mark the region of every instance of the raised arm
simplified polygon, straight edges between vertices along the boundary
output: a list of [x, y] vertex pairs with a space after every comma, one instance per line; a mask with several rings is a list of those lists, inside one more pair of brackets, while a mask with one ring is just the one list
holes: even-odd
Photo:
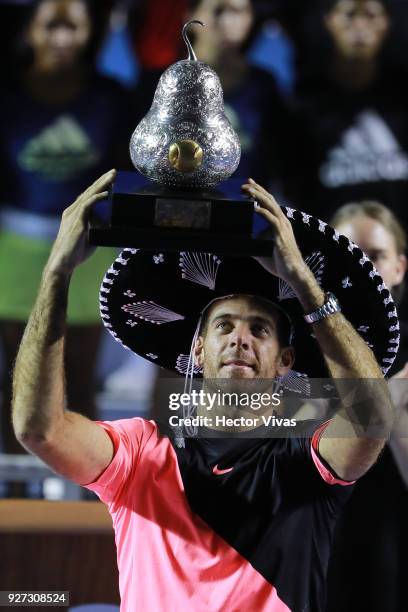
[[[390, 432], [393, 422], [393, 410], [388, 388], [381, 371], [372, 352], [341, 312], [313, 324], [313, 332], [323, 354], [331, 375], [337, 381], [342, 407], [326, 428], [319, 442], [319, 453], [341, 479], [354, 480], [366, 472], [376, 460]], [[268, 220], [275, 231], [275, 246], [273, 258], [257, 258], [264, 267], [290, 284], [297, 296], [306, 314], [313, 312], [324, 304], [325, 296], [313, 274], [305, 263], [297, 246], [290, 221], [286, 217], [272, 196], [256, 183], [251, 181], [244, 188], [255, 197], [260, 206], [258, 212]], [[352, 380], [359, 381], [357, 394], [351, 392]], [[371, 425], [379, 423], [378, 428]]]
[[96, 479], [113, 459], [113, 444], [107, 433], [98, 425], [77, 413], [65, 410], [64, 341], [67, 301], [70, 278], [75, 267], [88, 257], [93, 250], [87, 245], [86, 232], [88, 215], [93, 203], [108, 196], [107, 189], [114, 179], [115, 171], [110, 171], [99, 179], [90, 187], [63, 213], [59, 232], [43, 274], [39, 292], [22, 340], [15, 365], [13, 384], [12, 419], [16, 437], [25, 448], [38, 456], [57, 472], [79, 484], [86, 484]]

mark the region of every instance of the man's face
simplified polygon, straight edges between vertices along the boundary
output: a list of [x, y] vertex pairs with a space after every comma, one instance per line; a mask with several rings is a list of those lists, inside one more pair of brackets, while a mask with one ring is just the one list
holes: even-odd
[[288, 347], [280, 347], [278, 339], [277, 326], [277, 318], [275, 313], [253, 303], [248, 297], [242, 296], [233, 297], [217, 301], [210, 308], [204, 337], [200, 336], [195, 347], [195, 357], [197, 362], [203, 369], [205, 378], [213, 379], [217, 378], [232, 379], [272, 379], [276, 376], [286, 374], [292, 365], [294, 360], [293, 350]]
[[46, 0], [40, 4], [28, 29], [27, 36], [28, 44], [32, 47], [37, 68], [44, 72], [55, 71], [69, 67], [75, 63], [89, 42], [91, 31], [91, 25], [86, 6], [81, 0]]
[[377, 0], [340, 0], [325, 17], [325, 25], [331, 36], [338, 52], [347, 59], [370, 59], [375, 57], [381, 49], [388, 33], [390, 24], [388, 15], [382, 3]]
[[398, 255], [394, 237], [382, 224], [375, 220], [364, 215], [360, 215], [343, 222], [335, 228], [345, 235], [358, 245], [362, 250], [366, 252], [382, 277], [387, 286], [391, 289], [402, 282], [407, 266], [406, 256], [402, 255]]

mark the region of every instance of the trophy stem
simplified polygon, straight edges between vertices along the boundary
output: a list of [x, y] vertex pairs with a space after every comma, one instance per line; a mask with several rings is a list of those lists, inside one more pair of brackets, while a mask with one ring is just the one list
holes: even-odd
[[183, 38], [188, 50], [188, 58], [186, 58], [190, 61], [197, 61], [197, 58], [194, 51], [192, 46], [188, 38], [187, 31], [188, 27], [192, 24], [198, 24], [204, 27], [205, 25], [202, 21], [198, 20], [190, 20], [183, 26], [182, 33]]

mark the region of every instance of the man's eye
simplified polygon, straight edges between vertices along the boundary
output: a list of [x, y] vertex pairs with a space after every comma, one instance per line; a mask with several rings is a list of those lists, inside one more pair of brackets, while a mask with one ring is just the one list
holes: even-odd
[[262, 325], [256, 325], [254, 326], [253, 326], [252, 330], [254, 334], [264, 334], [264, 335], [268, 333], [268, 328]]
[[224, 329], [231, 324], [227, 321], [220, 321], [216, 324], [216, 328], [219, 329]]

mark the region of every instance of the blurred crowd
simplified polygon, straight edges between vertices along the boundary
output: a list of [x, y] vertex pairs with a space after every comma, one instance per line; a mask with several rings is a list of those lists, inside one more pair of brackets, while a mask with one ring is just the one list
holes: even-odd
[[[404, 278], [407, 266], [408, 190], [408, 2], [398, 0], [115, 0], [0, 1], [0, 67], [2, 78], [0, 105], [0, 247], [1, 447], [4, 454], [22, 453], [10, 426], [11, 374], [15, 356], [63, 210], [96, 178], [111, 167], [132, 171], [128, 150], [131, 133], [149, 109], [159, 77], [170, 64], [186, 56], [180, 28], [189, 19], [201, 19], [207, 27], [191, 29], [191, 39], [198, 58], [215, 68], [223, 87], [226, 113], [241, 140], [242, 156], [236, 177], [252, 177], [275, 194], [279, 202], [320, 217], [348, 236], [368, 254], [394, 295], [401, 320], [401, 347], [390, 376], [408, 378], [408, 301], [404, 293]], [[408, 610], [407, 568], [408, 452], [396, 434], [377, 463], [358, 484], [338, 526], [329, 578], [327, 612], [395, 612]], [[116, 252], [102, 247], [75, 272], [70, 291], [66, 350], [67, 406], [92, 418], [99, 418], [96, 391], [107, 387], [121, 393], [121, 385], [150, 393], [156, 376], [155, 367], [133, 358], [108, 363], [114, 374], [101, 373], [101, 353], [106, 338], [100, 323], [97, 298], [99, 285]], [[22, 494], [11, 481], [4, 489], [4, 495]], [[399, 409], [408, 410], [402, 393]]]

